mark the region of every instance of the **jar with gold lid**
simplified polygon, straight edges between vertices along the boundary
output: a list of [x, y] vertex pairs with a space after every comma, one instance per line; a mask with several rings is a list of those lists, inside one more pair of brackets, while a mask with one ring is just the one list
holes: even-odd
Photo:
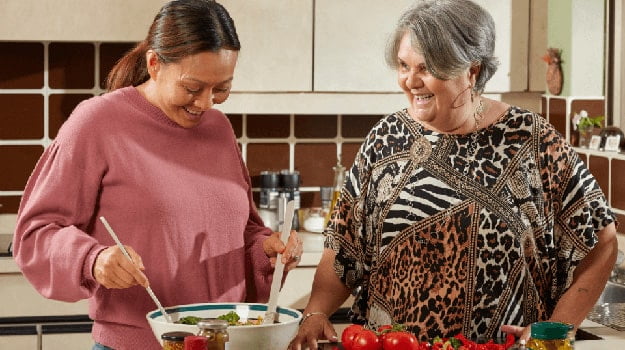
[[229, 340], [229, 335], [227, 331], [228, 323], [227, 321], [218, 319], [203, 319], [198, 321], [197, 325], [199, 329], [198, 336], [203, 336], [207, 338], [207, 350], [225, 350], [226, 344]]
[[189, 332], [173, 331], [175, 332], [167, 332], [162, 334], [161, 337], [163, 350], [184, 350], [184, 341], [185, 337], [194, 335]]
[[571, 333], [574, 327], [570, 324], [558, 322], [536, 322], [531, 325], [531, 336], [526, 345], [527, 350], [570, 350], [574, 349], [574, 339]]

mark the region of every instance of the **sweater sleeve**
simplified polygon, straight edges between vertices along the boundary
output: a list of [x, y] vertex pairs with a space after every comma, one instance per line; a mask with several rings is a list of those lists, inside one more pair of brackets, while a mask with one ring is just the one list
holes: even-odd
[[[251, 188], [251, 183], [248, 171], [239, 152], [240, 163], [242, 172], [249, 189], [248, 192], [249, 216], [244, 234], [246, 257], [245, 266], [247, 291], [246, 302], [255, 302], [264, 303], [268, 301], [271, 287], [273, 270], [269, 259], [265, 253], [263, 247], [263, 242], [272, 234], [272, 230], [265, 225], [257, 211], [253, 198]], [[234, 145], [238, 151], [238, 146]]]
[[54, 142], [46, 149], [38, 162], [27, 183], [19, 210], [14, 238], [14, 252], [15, 260], [25, 276], [40, 294], [48, 298], [64, 301], [75, 301], [90, 297], [93, 293], [97, 285], [93, 277], [91, 268], [97, 255], [104, 247], [86, 232], [93, 224], [92, 220], [104, 168], [92, 141], [89, 129], [82, 117], [74, 115], [66, 123]]

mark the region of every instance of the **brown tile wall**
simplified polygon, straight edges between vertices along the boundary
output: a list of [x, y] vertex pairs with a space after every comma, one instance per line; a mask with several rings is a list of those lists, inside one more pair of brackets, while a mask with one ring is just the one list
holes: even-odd
[[[18, 209], [21, 191], [44, 148], [57, 134], [60, 127], [78, 103], [102, 92], [107, 73], [119, 58], [135, 45], [131, 43], [68, 43], [0, 42], [0, 135], [0, 192], [1, 213], [15, 213]], [[294, 169], [301, 173], [301, 186], [310, 190], [302, 193], [302, 207], [317, 206], [321, 203], [315, 187], [332, 185], [333, 167], [339, 154], [343, 166], [350, 167], [362, 140], [371, 127], [380, 119], [381, 115], [289, 115], [232, 114], [228, 116], [245, 158], [254, 185], [257, 186], [257, 177], [262, 170]], [[595, 155], [586, 156], [586, 161], [604, 191], [611, 191], [612, 206], [625, 212], [625, 184], [621, 181], [609, 182], [625, 172], [625, 161]], [[542, 114], [564, 135], [573, 113], [585, 108], [591, 115], [604, 114], [603, 100], [573, 99], [568, 110], [566, 98], [543, 98]], [[575, 133], [571, 133], [571, 141], [575, 142]]]
[[[617, 218], [620, 223], [619, 232], [625, 233], [625, 182], [622, 181], [622, 177], [625, 172], [625, 161], [621, 156], [615, 157], [615, 153], [588, 150], [584, 148], [577, 148], [578, 153], [598, 182], [605, 194], [609, 196], [611, 206], [616, 210]], [[586, 110], [590, 116], [605, 115], [604, 99], [594, 99], [550, 96], [542, 99], [542, 109], [547, 119], [564, 135], [566, 134], [566, 125], [569, 124], [570, 132], [569, 142], [575, 146], [578, 146], [578, 134], [575, 130], [571, 121], [574, 115], [582, 110]], [[601, 129], [595, 128], [592, 134], [599, 134]], [[603, 126], [607, 126], [603, 120]], [[567, 109], [567, 102], [570, 104]], [[547, 105], [549, 109], [547, 114]]]
[[[0, 193], [0, 213], [17, 213], [21, 197], [14, 192], [21, 192], [45, 146], [56, 136], [61, 126], [79, 102], [104, 92], [106, 75], [121, 56], [133, 48], [134, 43], [77, 43], [73, 42], [29, 43], [0, 42], [0, 130], [0, 188], [5, 194]], [[343, 165], [349, 167], [353, 161], [358, 147], [369, 129], [380, 119], [381, 115], [279, 115], [233, 114], [228, 116], [245, 158], [254, 185], [258, 186], [257, 177], [262, 170], [293, 169], [299, 171], [301, 176], [301, 186], [309, 188], [302, 194], [301, 207], [320, 206], [320, 199], [316, 187], [332, 185], [333, 172], [332, 167], [336, 164], [337, 154], [341, 155]]]

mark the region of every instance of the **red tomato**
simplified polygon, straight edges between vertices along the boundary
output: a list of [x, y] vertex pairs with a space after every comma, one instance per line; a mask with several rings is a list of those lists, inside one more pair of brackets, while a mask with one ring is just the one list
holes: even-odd
[[352, 350], [352, 346], [354, 338], [355, 335], [364, 329], [362, 325], [353, 324], [344, 329], [343, 334], [342, 332], [341, 340], [342, 344], [345, 349], [346, 350]]
[[375, 332], [367, 329], [363, 329], [354, 336], [352, 345], [351, 350], [382, 350], [382, 344], [379, 338]]
[[396, 331], [392, 332], [386, 333], [383, 339], [383, 350], [419, 350], [419, 343], [415, 335], [409, 332], [401, 331]]

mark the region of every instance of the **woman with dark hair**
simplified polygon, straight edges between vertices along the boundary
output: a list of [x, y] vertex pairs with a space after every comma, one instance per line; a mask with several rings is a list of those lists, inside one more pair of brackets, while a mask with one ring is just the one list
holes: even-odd
[[[93, 326], [94, 349], [160, 349], [159, 343], [148, 326], [145, 315], [156, 306], [144, 288], [149, 285], [164, 306], [204, 302], [267, 302], [273, 264], [279, 251], [287, 270], [296, 266], [303, 247], [293, 231], [286, 247], [277, 234], [264, 226], [254, 207], [249, 177], [228, 118], [212, 107], [225, 101], [229, 95], [240, 45], [232, 19], [219, 3], [208, 0], [177, 0], [165, 4], [155, 18], [147, 37], [116, 64], [107, 81], [109, 92], [81, 103], [63, 126], [54, 142], [46, 149], [27, 184], [19, 211], [14, 243], [15, 260], [34, 287], [45, 297], [65, 301], [75, 301], [88, 298]], [[126, 259], [98, 218], [105, 216], [129, 252], [132, 262]]]
[[616, 220], [598, 184], [574, 150], [548, 122], [536, 113], [482, 96], [486, 84], [498, 65], [494, 57], [495, 29], [493, 18], [486, 10], [471, 0], [422, 0], [401, 16], [387, 49], [387, 63], [396, 70], [398, 84], [407, 98], [407, 107], [382, 118], [365, 139], [355, 159], [325, 233], [325, 248], [315, 275], [313, 288], [298, 335], [291, 344], [291, 349], [316, 348], [318, 339], [338, 339], [328, 317], [353, 293], [356, 299], [351, 309], [352, 321], [376, 329], [383, 324], [402, 323], [422, 341], [462, 334], [469, 339], [498, 338], [507, 332], [526, 339], [531, 322], [550, 320], [579, 326], [602, 292], [616, 258]]

